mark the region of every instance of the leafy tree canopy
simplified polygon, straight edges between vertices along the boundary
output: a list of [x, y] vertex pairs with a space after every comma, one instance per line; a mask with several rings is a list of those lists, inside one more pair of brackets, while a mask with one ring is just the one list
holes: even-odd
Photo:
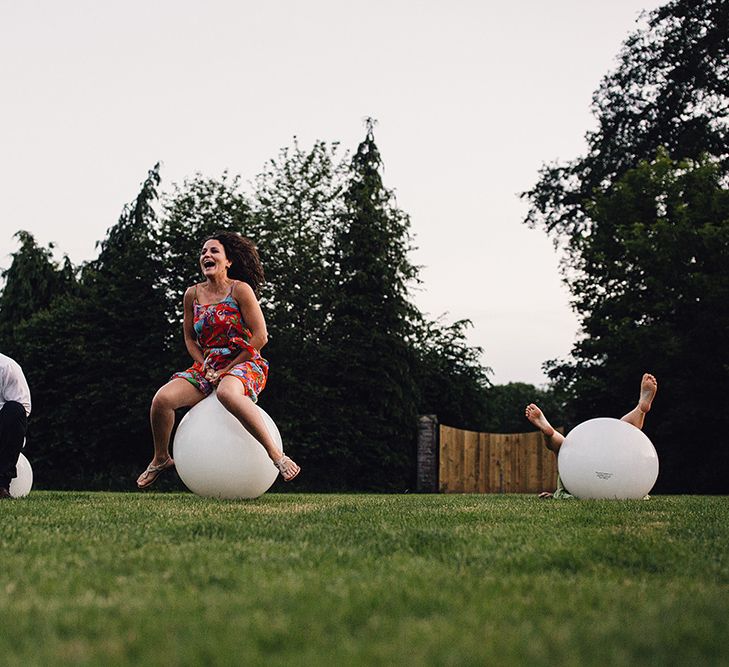
[[593, 97], [593, 112], [598, 126], [587, 134], [588, 153], [565, 164], [550, 164], [542, 168], [539, 180], [533, 189], [523, 194], [531, 204], [527, 222], [544, 228], [569, 249], [577, 236], [591, 231], [595, 223], [583, 206], [596, 189], [605, 189], [642, 160], [654, 158], [659, 148], [664, 147], [673, 159], [698, 158], [703, 154], [715, 157], [722, 172], [729, 173], [729, 13], [729, 4], [724, 0], [673, 0], [648, 14], [642, 26], [627, 39], [619, 56], [617, 67], [605, 77]]
[[602, 414], [620, 417], [637, 399], [638, 382], [643, 371], [651, 372], [659, 378], [659, 397], [647, 421], [646, 431], [655, 435], [667, 454], [661, 480], [670, 489], [717, 490], [727, 486], [717, 473], [720, 459], [728, 462], [729, 404], [725, 389], [729, 384], [729, 357], [725, 348], [729, 326], [729, 191], [721, 185], [722, 168], [714, 160], [674, 161], [662, 152], [655, 161], [642, 163], [625, 174], [611, 189], [596, 194], [585, 207], [597, 223], [595, 233], [580, 243], [579, 272], [571, 284], [583, 334], [573, 350], [570, 362], [551, 362], [549, 374], [569, 396], [574, 413], [579, 420]]

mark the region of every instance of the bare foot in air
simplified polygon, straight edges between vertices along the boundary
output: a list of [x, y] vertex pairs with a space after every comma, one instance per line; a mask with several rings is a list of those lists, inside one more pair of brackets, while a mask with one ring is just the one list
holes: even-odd
[[526, 407], [525, 414], [526, 418], [542, 432], [545, 436], [550, 437], [555, 433], [554, 429], [543, 414], [540, 408], [533, 403], [531, 403]]
[[646, 413], [650, 411], [653, 399], [654, 399], [657, 392], [657, 381], [653, 375], [646, 373], [642, 377], [638, 407], [641, 412]]

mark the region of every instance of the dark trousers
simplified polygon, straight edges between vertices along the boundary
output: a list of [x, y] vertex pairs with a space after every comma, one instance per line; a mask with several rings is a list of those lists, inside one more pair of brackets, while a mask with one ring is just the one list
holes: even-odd
[[27, 428], [27, 416], [24, 408], [20, 403], [13, 401], [8, 401], [0, 409], [0, 487], [8, 488], [11, 480], [17, 476], [16, 466], [19, 455], [22, 448]]

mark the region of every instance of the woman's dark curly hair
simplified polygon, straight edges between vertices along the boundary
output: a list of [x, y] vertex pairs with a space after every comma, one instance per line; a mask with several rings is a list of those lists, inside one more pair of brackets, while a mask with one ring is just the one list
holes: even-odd
[[231, 261], [231, 265], [228, 271], [228, 277], [245, 282], [250, 285], [257, 297], [260, 287], [264, 281], [264, 273], [256, 245], [249, 239], [235, 232], [222, 230], [216, 232], [204, 240], [203, 244], [210, 240], [217, 240], [223, 246], [227, 259]]

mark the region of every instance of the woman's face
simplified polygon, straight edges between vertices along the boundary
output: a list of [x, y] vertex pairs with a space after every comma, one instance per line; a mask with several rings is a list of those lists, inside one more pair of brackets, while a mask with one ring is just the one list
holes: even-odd
[[205, 242], [200, 255], [200, 265], [203, 275], [207, 278], [222, 277], [226, 277], [228, 268], [231, 266], [231, 262], [227, 259], [223, 245], [217, 240], [212, 239]]

